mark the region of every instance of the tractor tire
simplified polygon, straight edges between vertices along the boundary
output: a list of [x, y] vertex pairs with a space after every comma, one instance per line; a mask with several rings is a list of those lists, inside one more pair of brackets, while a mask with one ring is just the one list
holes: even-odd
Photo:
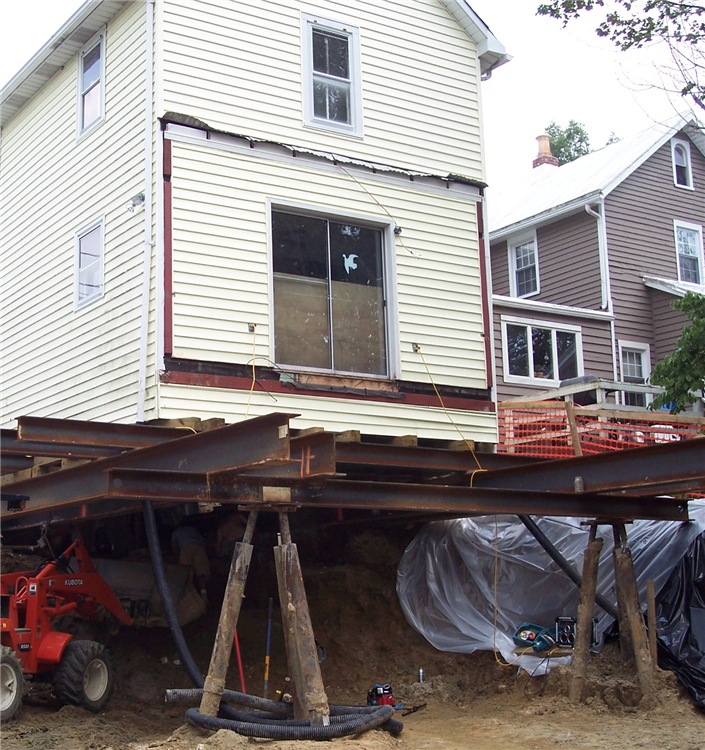
[[110, 659], [104, 646], [94, 641], [80, 640], [72, 640], [67, 645], [54, 675], [54, 693], [62, 703], [80, 706], [94, 712], [101, 710], [110, 698], [114, 680], [114, 670]]
[[0, 719], [3, 723], [13, 718], [21, 706], [24, 689], [24, 681], [21, 665], [14, 651], [6, 646], [0, 646]]

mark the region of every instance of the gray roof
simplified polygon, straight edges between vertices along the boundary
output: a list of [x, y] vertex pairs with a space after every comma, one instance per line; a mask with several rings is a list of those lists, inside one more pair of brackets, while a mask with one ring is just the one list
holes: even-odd
[[505, 187], [488, 191], [488, 204], [489, 224], [492, 239], [496, 239], [540, 223], [547, 223], [554, 218], [580, 208], [587, 202], [607, 195], [673, 136], [683, 129], [705, 157], [705, 135], [701, 126], [690, 114], [684, 115], [679, 114], [666, 122], [656, 124], [632, 136], [598, 150], [560, 167], [544, 165], [534, 169], [525, 178], [507, 182]]

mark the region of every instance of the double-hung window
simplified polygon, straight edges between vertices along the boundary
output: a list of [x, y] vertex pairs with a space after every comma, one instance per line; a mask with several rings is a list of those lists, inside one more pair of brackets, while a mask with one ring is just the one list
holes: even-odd
[[678, 266], [678, 281], [700, 285], [704, 283], [704, 271], [703, 248], [702, 226], [685, 222], [674, 221], [674, 227]]
[[534, 382], [545, 386], [556, 385], [561, 381], [578, 376], [583, 374], [581, 329], [576, 326], [558, 326], [548, 323], [529, 321], [502, 316], [504, 378], [505, 382], [527, 383]]
[[309, 16], [303, 15], [304, 84], [304, 118], [307, 125], [333, 130], [354, 135], [362, 135], [361, 91], [359, 57], [359, 33], [357, 28]]
[[693, 189], [693, 184], [691, 162], [690, 145], [688, 141], [683, 139], [672, 139], [671, 146], [674, 184], [679, 187]]
[[343, 220], [272, 210], [272, 255], [274, 310], [274, 360], [279, 365], [378, 376], [388, 376], [388, 365], [385, 304], [385, 286], [384, 229]]
[[539, 292], [539, 279], [536, 235], [509, 243], [510, 285], [510, 295], [516, 297], [529, 297]]
[[105, 33], [101, 32], [92, 39], [84, 48], [79, 55], [78, 76], [78, 132], [80, 136], [101, 122], [104, 116], [104, 74], [105, 52]]
[[104, 245], [103, 230], [104, 224], [102, 216], [76, 232], [75, 247], [76, 258], [75, 265], [75, 306], [78, 310], [103, 296], [103, 267]]
[[[644, 385], [650, 372], [650, 348], [648, 344], [624, 341], [619, 340], [619, 345], [622, 382], [635, 384]], [[644, 393], [626, 391], [622, 392], [622, 402], [626, 405], [640, 407], [645, 407], [650, 400], [650, 396]]]

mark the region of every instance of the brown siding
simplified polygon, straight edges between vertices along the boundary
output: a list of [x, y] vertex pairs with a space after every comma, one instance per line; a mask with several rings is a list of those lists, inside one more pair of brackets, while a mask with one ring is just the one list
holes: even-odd
[[705, 158], [691, 142], [691, 160], [695, 190], [689, 190], [676, 187], [673, 182], [670, 142], [664, 145], [612, 192], [606, 199], [606, 210], [611, 283], [616, 319], [616, 338], [650, 343], [653, 353], [656, 347], [655, 342], [651, 292], [643, 283], [642, 275], [651, 275], [674, 279], [678, 278], [673, 219], [702, 224], [705, 213]]
[[540, 293], [531, 299], [547, 302], [599, 310], [601, 302], [601, 286], [597, 220], [583, 211], [577, 214], [565, 218], [550, 225], [538, 229], [537, 235], [539, 272], [540, 276]]
[[671, 308], [671, 303], [676, 298], [669, 294], [653, 289], [651, 290], [654, 334], [654, 349], [652, 353], [653, 363], [657, 363], [673, 352], [677, 341], [681, 335], [683, 327], [689, 322], [685, 315]]
[[501, 315], [530, 320], [540, 320], [559, 325], [581, 326], [582, 334], [584, 373], [596, 375], [601, 378], [612, 380], [613, 374], [609, 322], [580, 318], [566, 315], [538, 313], [531, 311], [523, 311], [494, 304], [494, 327], [495, 357], [497, 384], [497, 399], [500, 401], [518, 396], [539, 392], [547, 389], [547, 387], [510, 383], [505, 383], [503, 376]]
[[492, 293], [508, 296], [510, 295], [507, 245], [507, 242], [499, 242], [491, 245], [491, 253]]

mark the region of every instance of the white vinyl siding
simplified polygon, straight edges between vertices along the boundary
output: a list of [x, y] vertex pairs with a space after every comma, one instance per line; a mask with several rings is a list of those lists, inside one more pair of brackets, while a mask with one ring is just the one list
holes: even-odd
[[438, 0], [416, 0], [412, 3], [381, 3], [374, 0], [362, 0], [345, 6], [331, 0], [322, 0], [315, 5], [319, 17], [353, 25], [359, 29], [361, 86], [364, 115], [364, 139], [305, 125], [303, 114], [304, 89], [301, 13], [312, 9], [303, 2], [244, 0], [234, 3], [218, 3], [205, 0], [172, 0], [160, 6], [163, 17], [163, 101], [160, 111], [172, 111], [196, 116], [214, 128], [329, 152], [446, 175], [453, 173], [484, 181], [480, 141], [479, 66], [475, 44]]
[[[3, 426], [10, 426], [14, 418], [23, 414], [127, 422], [135, 419], [142, 249], [144, 236], [143, 214], [126, 212], [125, 203], [143, 187], [144, 84], [144, 4], [128, 4], [108, 26], [106, 38], [106, 79], [112, 83], [106, 91], [105, 106], [111, 117], [88, 138], [75, 139], [78, 54], [41, 89], [3, 128], [2, 149], [3, 167], [2, 196], [5, 252], [2, 283], [4, 336], [3, 347]], [[100, 215], [105, 215], [104, 275], [105, 293], [99, 305], [92, 304], [75, 314], [76, 231]]]
[[[389, 289], [387, 315], [390, 341], [397, 343], [398, 354], [393, 356], [389, 369], [402, 379], [428, 382], [426, 371], [412, 344], [419, 343], [437, 384], [474, 388], [486, 388], [483, 330], [475, 200], [453, 196], [451, 191], [430, 192], [406, 179], [377, 181], [343, 167], [318, 168], [301, 158], [284, 161], [256, 157], [257, 149], [228, 152], [210, 141], [187, 143], [172, 141], [174, 213], [173, 250], [174, 357], [244, 364], [251, 361], [254, 344], [258, 364], [272, 364], [272, 301], [268, 225], [269, 205], [279, 205], [330, 212], [368, 223], [373, 216], [381, 226], [392, 221], [404, 230], [394, 241], [388, 273], [396, 282], [396, 299]], [[256, 323], [256, 342], [247, 324]]]

